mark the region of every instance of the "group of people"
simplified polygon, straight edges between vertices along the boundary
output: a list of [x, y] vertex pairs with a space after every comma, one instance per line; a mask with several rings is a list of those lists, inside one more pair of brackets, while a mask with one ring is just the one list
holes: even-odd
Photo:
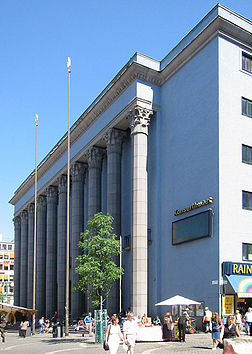
[[129, 312], [126, 320], [123, 324], [122, 331], [119, 325], [119, 320], [117, 316], [113, 315], [111, 319], [111, 324], [108, 325], [105, 336], [105, 346], [109, 346], [109, 354], [116, 354], [119, 346], [120, 340], [122, 341], [124, 346], [127, 346], [127, 354], [133, 354], [139, 326], [138, 325], [134, 318], [134, 314], [131, 312]]
[[75, 331], [77, 331], [81, 329], [87, 330], [89, 334], [89, 336], [92, 336], [93, 332], [94, 324], [94, 320], [90, 311], [88, 314], [80, 319], [74, 327]]

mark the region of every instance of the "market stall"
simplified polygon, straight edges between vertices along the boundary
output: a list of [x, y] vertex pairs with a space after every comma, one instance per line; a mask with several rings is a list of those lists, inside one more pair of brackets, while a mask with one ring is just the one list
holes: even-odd
[[6, 315], [6, 321], [12, 324], [13, 325], [17, 320], [18, 322], [20, 315], [21, 317], [25, 317], [29, 314], [34, 315], [32, 314], [36, 314], [37, 310], [35, 310], [23, 307], [16, 306], [4, 303], [0, 303], [0, 316]]

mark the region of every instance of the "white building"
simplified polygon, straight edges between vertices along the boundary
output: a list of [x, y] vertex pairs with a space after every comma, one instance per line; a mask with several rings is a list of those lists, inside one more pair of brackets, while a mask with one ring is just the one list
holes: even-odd
[[2, 240], [2, 236], [0, 233], [0, 293], [2, 297], [1, 301], [4, 302], [8, 303], [12, 305], [14, 304], [14, 242], [7, 242]]

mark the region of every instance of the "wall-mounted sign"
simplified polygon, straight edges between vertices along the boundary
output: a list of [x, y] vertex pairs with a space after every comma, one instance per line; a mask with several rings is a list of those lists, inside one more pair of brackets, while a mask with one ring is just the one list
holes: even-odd
[[177, 216], [188, 212], [198, 208], [202, 207], [206, 205], [214, 203], [213, 202], [213, 197], [209, 197], [209, 198], [199, 202], [196, 202], [189, 206], [183, 209], [179, 209], [174, 211], [174, 216]]
[[222, 267], [222, 271], [223, 275], [233, 275], [231, 274], [238, 275], [252, 275], [252, 264], [250, 263], [239, 263], [227, 262], [223, 262]]
[[234, 296], [232, 295], [226, 295], [225, 297], [224, 295], [223, 302], [223, 315], [232, 315], [234, 312]]

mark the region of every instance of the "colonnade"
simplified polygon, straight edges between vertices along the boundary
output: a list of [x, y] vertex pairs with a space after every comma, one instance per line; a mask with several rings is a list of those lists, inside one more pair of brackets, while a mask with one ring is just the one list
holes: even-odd
[[[67, 179], [64, 174], [60, 176], [39, 195], [37, 201], [37, 238], [36, 261], [36, 309], [38, 309], [38, 317], [43, 316], [51, 317], [56, 310], [60, 319], [65, 317], [66, 291], [66, 245], [67, 223]], [[106, 141], [106, 150], [95, 146], [91, 147], [85, 152], [87, 163], [76, 162], [71, 165], [71, 238], [71, 276], [71, 286], [79, 280], [75, 270], [75, 259], [81, 253], [78, 244], [80, 237], [80, 233], [84, 231], [84, 216], [87, 211], [88, 219], [101, 210], [101, 183], [102, 159], [107, 152], [107, 210], [114, 218], [114, 233], [121, 235], [121, 158], [123, 138], [127, 135], [124, 131], [113, 128], [108, 130], [102, 138]], [[135, 313], [143, 313], [147, 311], [147, 145], [148, 127], [152, 111], [138, 106], [128, 114], [131, 129], [132, 151], [132, 245], [132, 282], [131, 307]], [[33, 268], [34, 246], [34, 200], [17, 213], [14, 218], [15, 232], [14, 299], [15, 305], [32, 308], [33, 300]], [[78, 318], [83, 312], [88, 310], [83, 293], [71, 290], [71, 315], [72, 319]], [[116, 313], [119, 309], [119, 287], [115, 286], [112, 291], [108, 303], [108, 313]], [[84, 210], [86, 204], [84, 200], [84, 186], [86, 182], [88, 191], [87, 196], [88, 211]]]

